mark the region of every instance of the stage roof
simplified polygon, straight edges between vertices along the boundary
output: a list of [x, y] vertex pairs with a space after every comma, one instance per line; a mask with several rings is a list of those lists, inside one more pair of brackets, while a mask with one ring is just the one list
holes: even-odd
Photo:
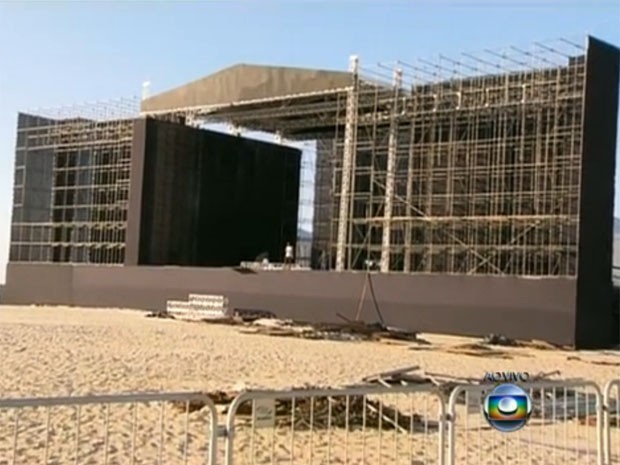
[[144, 100], [141, 105], [141, 111], [145, 113], [157, 113], [182, 111], [192, 108], [216, 108], [224, 106], [291, 97], [343, 91], [353, 83], [352, 74], [348, 72], [312, 69], [241, 64], [237, 64], [192, 82], [155, 95]]

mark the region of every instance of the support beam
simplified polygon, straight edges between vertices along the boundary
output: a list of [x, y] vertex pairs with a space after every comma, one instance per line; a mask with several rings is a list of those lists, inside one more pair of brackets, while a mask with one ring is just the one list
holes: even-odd
[[353, 75], [353, 82], [351, 87], [347, 91], [347, 100], [344, 141], [342, 171], [340, 192], [339, 213], [337, 239], [336, 262], [336, 271], [344, 271], [345, 267], [346, 245], [347, 234], [349, 229], [349, 206], [351, 181], [353, 170], [353, 160], [356, 149], [356, 142], [358, 107], [358, 81], [359, 61], [357, 56], [350, 57], [350, 70]]
[[394, 183], [396, 163], [396, 155], [398, 148], [398, 124], [397, 119], [399, 111], [398, 98], [402, 82], [402, 70], [396, 69], [394, 72], [394, 97], [392, 107], [392, 115], [389, 133], [387, 167], [385, 197], [381, 254], [380, 271], [386, 273], [390, 271], [390, 261], [391, 229], [393, 204], [394, 190]]
[[[413, 170], [415, 126], [413, 123], [410, 130], [408, 153], [407, 173], [406, 196], [406, 200], [407, 216], [411, 216], [412, 212], [411, 206], [413, 203]], [[405, 237], [404, 256], [403, 271], [406, 273], [411, 272], [411, 257], [412, 235], [412, 221], [408, 219], [405, 223]]]

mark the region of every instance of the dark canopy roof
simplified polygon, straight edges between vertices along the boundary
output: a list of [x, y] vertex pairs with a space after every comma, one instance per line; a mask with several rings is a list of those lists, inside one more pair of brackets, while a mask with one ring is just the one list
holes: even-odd
[[352, 85], [352, 74], [347, 72], [297, 68], [238, 64], [197, 80], [146, 99], [141, 104], [141, 112], [172, 112], [195, 107], [214, 107], [260, 100], [266, 100], [298, 95], [308, 95], [340, 90]]

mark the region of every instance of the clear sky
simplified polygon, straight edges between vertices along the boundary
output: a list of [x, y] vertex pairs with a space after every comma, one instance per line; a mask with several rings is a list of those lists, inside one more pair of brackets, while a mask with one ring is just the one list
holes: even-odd
[[[512, 45], [527, 45], [532, 42], [562, 37], [579, 38], [588, 33], [620, 46], [620, 2], [616, 0], [539, 0], [447, 1], [437, 0], [383, 1], [357, 0], [255, 1], [92, 2], [8, 2], [0, 0], [0, 282], [4, 282], [9, 237], [16, 117], [17, 111], [140, 95], [142, 81], [150, 80], [152, 94], [197, 78], [237, 62], [342, 69], [346, 69], [349, 55], [358, 54], [363, 64], [400, 59], [406, 60]], [[616, 214], [620, 213], [620, 202], [616, 196]]]

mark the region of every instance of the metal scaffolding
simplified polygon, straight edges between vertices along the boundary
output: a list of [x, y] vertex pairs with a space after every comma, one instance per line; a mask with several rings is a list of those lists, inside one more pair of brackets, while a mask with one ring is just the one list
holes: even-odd
[[117, 101], [22, 113], [18, 116], [10, 261], [123, 264], [124, 255], [134, 117], [138, 115], [139, 101], [124, 99]]
[[[585, 72], [585, 47], [564, 40], [551, 44], [535, 44], [530, 51], [512, 47], [505, 50], [463, 55], [459, 59], [419, 60], [413, 63], [398, 62], [390, 67], [380, 64], [377, 70], [360, 68], [354, 76], [355, 80], [384, 79], [385, 84], [354, 92], [345, 124], [356, 128], [356, 134], [337, 141], [344, 156], [336, 156], [334, 201], [339, 204], [340, 217], [333, 219], [329, 252], [336, 255], [335, 269], [363, 269], [371, 260], [383, 271], [454, 274], [497, 274], [547, 276], [572, 276], [576, 274]], [[356, 154], [351, 168], [347, 163], [347, 152]], [[395, 77], [389, 89], [389, 69]], [[365, 111], [373, 101], [373, 110]], [[354, 111], [356, 105], [365, 110]]]

